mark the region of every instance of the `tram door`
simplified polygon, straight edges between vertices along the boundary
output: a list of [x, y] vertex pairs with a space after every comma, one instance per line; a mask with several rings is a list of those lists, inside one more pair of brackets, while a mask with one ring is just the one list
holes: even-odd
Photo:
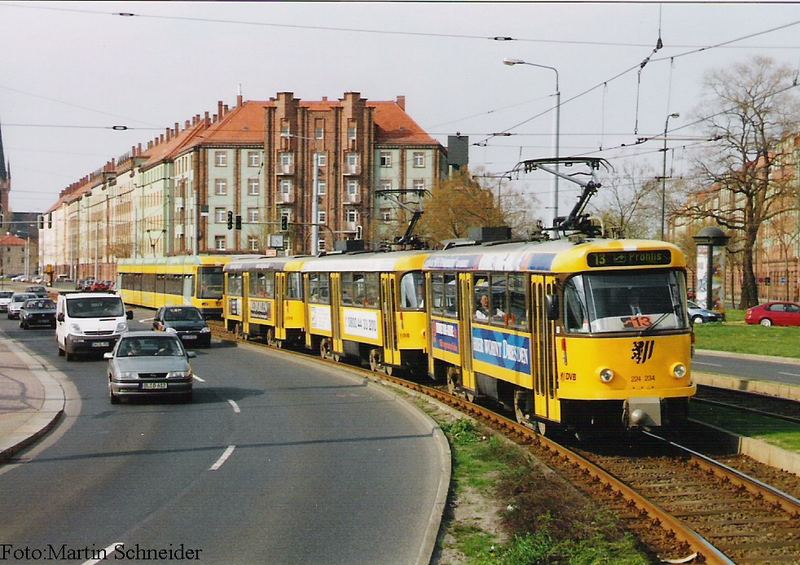
[[341, 311], [341, 275], [338, 273], [331, 273], [330, 278], [331, 323], [333, 346], [333, 351], [338, 352], [343, 352], [343, 341], [341, 335], [340, 317]]
[[383, 322], [383, 337], [384, 335], [383, 363], [390, 365], [401, 365], [400, 354], [398, 347], [398, 337], [396, 331], [396, 308], [395, 281], [393, 273], [381, 273], [381, 306]]
[[558, 387], [555, 330], [555, 322], [548, 319], [548, 296], [553, 296], [556, 292], [556, 278], [551, 276], [533, 275], [531, 284], [532, 318], [532, 341], [531, 345], [533, 360], [532, 366], [533, 374], [535, 415], [554, 421], [560, 421], [560, 403], [557, 392]]
[[473, 278], [471, 273], [460, 274], [457, 280], [459, 286], [457, 303], [459, 311], [459, 317], [461, 321], [460, 328], [461, 337], [460, 341], [461, 363], [461, 383], [463, 387], [473, 393], [477, 393], [477, 384], [472, 364], [472, 327], [473, 309], [471, 297], [473, 296]]
[[285, 318], [286, 297], [287, 287], [287, 274], [284, 272], [275, 272], [274, 301], [273, 314], [274, 320], [275, 338], [279, 340], [285, 340], [287, 336], [284, 322]]

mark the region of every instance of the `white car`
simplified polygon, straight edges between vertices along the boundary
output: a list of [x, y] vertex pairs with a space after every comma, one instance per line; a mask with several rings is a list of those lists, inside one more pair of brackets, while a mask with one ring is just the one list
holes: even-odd
[[12, 296], [7, 308], [7, 315], [8, 319], [19, 319], [21, 310], [24, 303], [29, 299], [33, 299], [38, 298], [36, 294], [24, 292], [15, 292]]
[[0, 312], [7, 312], [9, 303], [11, 302], [11, 298], [14, 293], [11, 291], [0, 291]]

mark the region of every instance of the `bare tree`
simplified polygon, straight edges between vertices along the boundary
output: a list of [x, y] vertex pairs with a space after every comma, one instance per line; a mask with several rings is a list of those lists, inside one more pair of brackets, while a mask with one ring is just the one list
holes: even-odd
[[652, 236], [656, 218], [656, 201], [660, 194], [653, 172], [642, 169], [631, 169], [625, 168], [621, 174], [603, 180], [601, 189], [591, 207], [602, 220], [604, 229], [608, 232], [620, 237], [631, 237], [636, 238]]
[[796, 128], [798, 114], [796, 97], [793, 90], [797, 83], [794, 71], [784, 66], [778, 66], [769, 58], [755, 57], [728, 69], [716, 70], [708, 75], [705, 86], [708, 98], [700, 107], [701, 119], [710, 137], [716, 140], [712, 147], [697, 164], [701, 185], [695, 187], [681, 213], [695, 219], [708, 219], [728, 230], [741, 233], [743, 278], [740, 308], [747, 308], [758, 303], [758, 292], [754, 268], [754, 250], [759, 231], [763, 224], [787, 210], [780, 205], [788, 199], [796, 205], [797, 180], [784, 172], [783, 167], [789, 165], [782, 141]]

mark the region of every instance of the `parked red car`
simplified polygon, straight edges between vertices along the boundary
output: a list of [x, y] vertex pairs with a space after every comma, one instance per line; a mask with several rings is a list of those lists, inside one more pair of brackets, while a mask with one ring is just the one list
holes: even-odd
[[94, 281], [91, 285], [87, 290], [94, 292], [101, 292], [109, 290], [106, 281]]
[[774, 301], [750, 308], [746, 311], [745, 320], [747, 324], [759, 324], [766, 327], [774, 325], [783, 326], [800, 326], [800, 304], [789, 302], [780, 302]]

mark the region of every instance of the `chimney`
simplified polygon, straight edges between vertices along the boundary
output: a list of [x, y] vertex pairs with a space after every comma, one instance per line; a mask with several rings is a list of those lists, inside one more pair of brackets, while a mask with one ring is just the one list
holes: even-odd
[[323, 102], [327, 102], [328, 101], [328, 97], [327, 96], [323, 96], [322, 99]]
[[221, 101], [218, 101], [218, 110], [217, 114], [220, 118], [224, 115], [223, 112], [223, 101], [219, 100]]
[[184, 129], [189, 129], [190, 125], [190, 121], [187, 119], [184, 124]]
[[215, 123], [217, 122], [218, 118], [218, 114], [213, 114], [213, 119], [211, 120]]
[[226, 103], [224, 106], [224, 111], [223, 115], [227, 115], [229, 111], [229, 107]]
[[237, 107], [241, 107], [243, 104], [243, 97], [240, 93], [237, 97], [236, 103]]
[[158, 143], [163, 143], [166, 135], [162, 134], [159, 136], [159, 140]]
[[[166, 128], [165, 131], [166, 140], [169, 141], [171, 138], [172, 132], [171, 128]], [[164, 138], [164, 134], [162, 134], [162, 141]]]
[[396, 104], [404, 111], [405, 111], [406, 105], [406, 99], [405, 95], [398, 95], [396, 98]]
[[209, 113], [207, 110], [204, 115], [204, 120], [206, 125], [209, 125], [210, 123]]
[[174, 125], [174, 135], [177, 136], [180, 130], [180, 126], [179, 122], [175, 122]]
[[141, 155], [142, 153], [142, 144], [140, 143], [139, 142], [138, 147], [137, 155]]

